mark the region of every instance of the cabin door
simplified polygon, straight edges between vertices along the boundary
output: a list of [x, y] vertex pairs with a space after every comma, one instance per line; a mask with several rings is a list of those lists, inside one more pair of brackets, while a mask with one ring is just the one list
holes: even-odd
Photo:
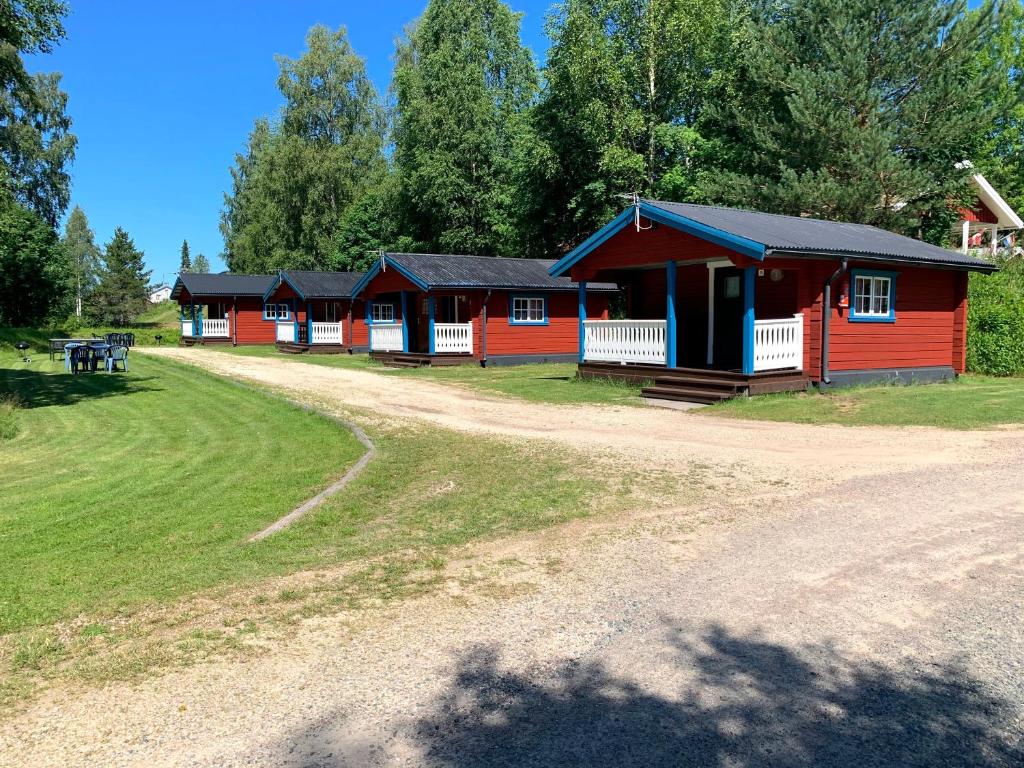
[[714, 330], [712, 367], [723, 370], [739, 370], [742, 366], [744, 297], [743, 298], [744, 283], [742, 270], [734, 267], [720, 267], [715, 269], [714, 288]]

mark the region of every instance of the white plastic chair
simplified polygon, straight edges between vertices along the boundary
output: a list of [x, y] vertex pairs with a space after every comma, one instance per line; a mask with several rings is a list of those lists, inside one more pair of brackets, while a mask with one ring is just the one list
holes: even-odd
[[121, 346], [113, 346], [110, 350], [106, 360], [106, 368], [108, 372], [116, 371], [118, 361], [122, 364], [124, 371], [128, 372], [128, 351], [127, 347]]

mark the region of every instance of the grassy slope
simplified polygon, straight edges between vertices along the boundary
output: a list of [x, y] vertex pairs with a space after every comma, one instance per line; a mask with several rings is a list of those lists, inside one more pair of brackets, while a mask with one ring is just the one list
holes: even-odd
[[862, 387], [834, 390], [826, 394], [785, 394], [730, 401], [707, 410], [706, 413], [722, 416], [803, 423], [831, 423], [849, 425], [867, 425], [900, 426], [921, 425], [960, 429], [982, 428], [1002, 424], [1024, 424], [1024, 378], [997, 378], [969, 375], [951, 383], [927, 385]]
[[25, 341], [31, 345], [30, 353], [34, 356], [48, 356], [49, 347], [48, 338], [59, 338], [100, 337], [111, 332], [130, 332], [135, 334], [135, 344], [141, 346], [152, 346], [156, 344], [155, 335], [162, 335], [161, 344], [165, 346], [176, 346], [180, 338], [180, 330], [177, 326], [166, 328], [155, 325], [118, 328], [84, 325], [74, 330], [60, 328], [50, 329], [0, 327], [0, 353], [13, 352], [15, 343]]
[[151, 327], [174, 328], [178, 326], [180, 315], [180, 306], [175, 302], [169, 300], [151, 306], [139, 317], [136, 324], [141, 327]]
[[[585, 381], [576, 379], [576, 365], [571, 363], [534, 364], [518, 366], [498, 366], [487, 368], [471, 365], [435, 368], [403, 369], [388, 368], [370, 360], [366, 354], [346, 355], [307, 355], [295, 358], [301, 362], [326, 366], [367, 370], [382, 374], [460, 384], [493, 393], [517, 397], [528, 401], [554, 403], [638, 404], [639, 387], [605, 381]], [[281, 356], [272, 346], [217, 349], [249, 356]]]

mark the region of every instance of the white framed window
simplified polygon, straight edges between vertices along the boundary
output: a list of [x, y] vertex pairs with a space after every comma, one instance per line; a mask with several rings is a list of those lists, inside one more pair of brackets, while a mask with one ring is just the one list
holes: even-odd
[[395, 322], [395, 308], [394, 304], [386, 303], [373, 303], [371, 311], [371, 319], [373, 323], [390, 323]]
[[264, 320], [288, 320], [290, 316], [290, 309], [288, 304], [282, 303], [275, 304], [273, 303], [268, 303], [264, 305]]
[[853, 271], [853, 301], [850, 319], [866, 321], [895, 321], [894, 303], [895, 297], [895, 274], [870, 271]]
[[547, 324], [546, 301], [545, 297], [529, 296], [513, 296], [510, 317], [511, 324]]

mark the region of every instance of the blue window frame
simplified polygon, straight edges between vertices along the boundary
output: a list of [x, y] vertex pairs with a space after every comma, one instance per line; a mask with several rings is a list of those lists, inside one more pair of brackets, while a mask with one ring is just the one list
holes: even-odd
[[289, 320], [290, 316], [290, 309], [288, 304], [284, 303], [264, 303], [263, 316], [263, 320]]
[[548, 325], [549, 321], [548, 306], [548, 298], [543, 295], [511, 294], [509, 298], [509, 325]]
[[854, 322], [895, 322], [896, 279], [899, 273], [886, 271], [859, 269], [851, 270], [850, 286], [850, 308], [849, 321]]

